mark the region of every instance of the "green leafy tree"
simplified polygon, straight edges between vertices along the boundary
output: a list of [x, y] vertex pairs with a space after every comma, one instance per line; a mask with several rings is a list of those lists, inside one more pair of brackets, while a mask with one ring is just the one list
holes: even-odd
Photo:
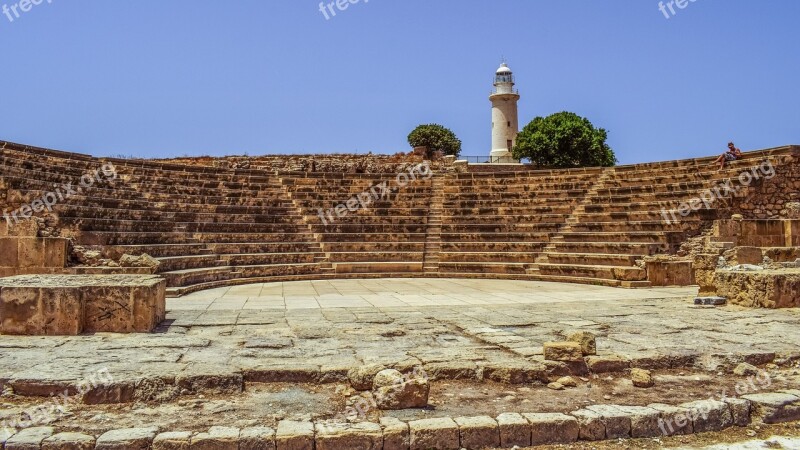
[[512, 152], [515, 159], [529, 159], [535, 166], [557, 168], [592, 167], [602, 166], [606, 167], [615, 166], [617, 159], [613, 151], [607, 144], [607, 131], [602, 128], [595, 128], [589, 120], [570, 112], [560, 112], [544, 118], [538, 116], [526, 126], [519, 134]]
[[461, 152], [462, 143], [452, 131], [438, 124], [428, 124], [426, 125], [420, 125], [409, 134], [408, 139], [409, 144], [413, 147], [427, 147], [428, 151], [428, 157], [430, 158], [434, 152], [440, 151], [445, 155], [454, 155], [458, 157]]

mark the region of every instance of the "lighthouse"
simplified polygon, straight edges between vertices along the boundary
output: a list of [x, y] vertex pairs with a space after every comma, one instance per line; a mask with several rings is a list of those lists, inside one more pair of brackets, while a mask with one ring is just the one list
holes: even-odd
[[489, 98], [492, 104], [492, 149], [490, 154], [492, 162], [511, 163], [519, 161], [514, 160], [511, 154], [519, 130], [518, 115], [518, 102], [521, 96], [513, 88], [515, 84], [513, 73], [504, 62], [496, 72], [493, 91]]

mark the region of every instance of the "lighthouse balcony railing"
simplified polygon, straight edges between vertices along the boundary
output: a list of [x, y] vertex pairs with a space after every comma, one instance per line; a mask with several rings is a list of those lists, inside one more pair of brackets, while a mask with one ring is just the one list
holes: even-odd
[[490, 164], [509, 163], [510, 161], [508, 157], [488, 156], [461, 156], [456, 159], [460, 160], [464, 160], [472, 164]]

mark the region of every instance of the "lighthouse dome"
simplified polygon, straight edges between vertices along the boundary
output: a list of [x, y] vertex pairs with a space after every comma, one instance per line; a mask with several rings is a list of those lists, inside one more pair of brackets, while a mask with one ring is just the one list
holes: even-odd
[[510, 68], [508, 67], [506, 63], [503, 63], [498, 69], [496, 73], [499, 74], [511, 74], [512, 72]]

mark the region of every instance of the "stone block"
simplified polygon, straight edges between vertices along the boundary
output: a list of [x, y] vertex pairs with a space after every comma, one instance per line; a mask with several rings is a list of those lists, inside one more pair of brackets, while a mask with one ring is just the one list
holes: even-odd
[[54, 434], [54, 429], [51, 427], [34, 427], [21, 430], [7, 440], [5, 444], [5, 450], [39, 450], [44, 440], [50, 437]]
[[[578, 440], [580, 433], [580, 424], [576, 417], [558, 413], [524, 413], [523, 416], [530, 423], [531, 431], [531, 446], [558, 444], [567, 444], [572, 443]], [[603, 427], [603, 436], [605, 431]]]
[[241, 430], [239, 438], [239, 445], [238, 450], [276, 450], [275, 437], [275, 430], [268, 427], [250, 427]]
[[526, 384], [536, 382], [545, 382], [548, 378], [548, 371], [546, 365], [535, 363], [509, 362], [504, 363], [489, 363], [483, 369], [483, 375], [485, 379], [506, 384]]
[[630, 419], [630, 433], [632, 438], [640, 438], [655, 437], [661, 435], [659, 425], [660, 411], [648, 407], [632, 406], [614, 406], [614, 408], [619, 410]]
[[582, 360], [583, 356], [581, 345], [575, 342], [549, 342], [544, 344], [543, 349], [545, 360], [556, 361], [575, 361]]
[[176, 376], [175, 382], [178, 387], [193, 393], [218, 394], [234, 394], [241, 393], [244, 388], [244, 378], [242, 374], [234, 372], [232, 367], [199, 364], [189, 366], [182, 372]]
[[582, 440], [597, 441], [606, 439], [605, 421], [601, 415], [593, 411], [587, 409], [583, 409], [569, 413], [577, 419], [579, 427], [579, 438]]
[[459, 426], [460, 446], [471, 449], [492, 448], [500, 447], [500, 434], [498, 424], [493, 418], [486, 416], [479, 416], [475, 417], [459, 417], [454, 419]]
[[745, 427], [749, 425], [751, 421], [750, 417], [751, 407], [751, 401], [741, 398], [726, 398], [722, 400], [728, 405], [732, 418], [733, 424], [740, 427]]
[[44, 267], [49, 268], [63, 268], [67, 266], [69, 251], [69, 242], [67, 239], [55, 238], [44, 238]]
[[383, 431], [383, 450], [408, 450], [410, 443], [410, 431], [407, 423], [395, 418], [389, 417], [383, 417], [379, 420]]
[[800, 298], [797, 294], [800, 290], [800, 269], [783, 269], [779, 270], [741, 271], [721, 270], [715, 273], [714, 284], [718, 295], [728, 299], [729, 304], [749, 307], [770, 308], [787, 308], [800, 307]]
[[678, 406], [688, 409], [693, 425], [693, 429], [695, 433], [699, 433], [713, 431], [719, 431], [730, 427], [733, 423], [733, 418], [727, 404], [723, 402], [708, 399], [685, 403]]
[[158, 434], [154, 439], [152, 446], [152, 450], [189, 450], [191, 442], [192, 432], [180, 432], [167, 432]]
[[450, 418], [434, 418], [411, 421], [409, 424], [410, 430], [410, 450], [427, 450], [431, 449], [444, 450], [457, 450], [461, 449], [458, 425]]
[[695, 284], [693, 265], [692, 261], [649, 261], [646, 263], [647, 277], [652, 286], [690, 286]]
[[4, 238], [0, 238], [0, 267], [15, 267], [19, 266], [18, 257], [18, 244], [16, 238], [2, 237]]
[[595, 413], [600, 416], [605, 425], [605, 431], [606, 439], [614, 439], [629, 438], [631, 435], [631, 417], [614, 405], [594, 405], [586, 407], [586, 409]]
[[238, 449], [238, 442], [240, 431], [239, 428], [215, 426], [210, 428], [207, 433], [198, 433], [191, 438], [190, 450], [227, 450], [235, 448]]
[[567, 341], [579, 343], [581, 347], [581, 350], [584, 356], [596, 355], [596, 339], [595, 335], [589, 332], [585, 331], [581, 331], [570, 334], [567, 338]]
[[630, 359], [617, 355], [602, 355], [600, 356], [591, 356], [586, 358], [586, 362], [590, 371], [593, 373], [610, 373], [626, 371], [630, 366]]
[[521, 414], [513, 413], [502, 413], [497, 418], [500, 434], [500, 447], [505, 448], [510, 448], [515, 446], [522, 447], [527, 447], [531, 445], [531, 430], [530, 423]]
[[53, 275], [28, 275], [0, 279], [0, 333], [23, 335], [75, 335], [84, 332], [117, 332], [121, 333], [150, 332], [164, 319], [166, 283], [162, 277], [122, 275], [88, 276]]
[[109, 431], [100, 436], [96, 442], [95, 450], [149, 450], [158, 431], [158, 428], [129, 428]]
[[316, 450], [383, 450], [383, 438], [381, 425], [369, 422], [349, 423], [333, 423], [321, 422], [316, 424]]
[[669, 405], [656, 403], [648, 405], [649, 408], [659, 412], [658, 427], [662, 435], [667, 436], [692, 434], [694, 432], [693, 427], [693, 423], [690, 417], [690, 412], [688, 409]]
[[785, 392], [776, 392], [772, 393], [767, 393], [744, 395], [743, 398], [751, 402], [751, 418], [770, 424], [800, 420], [800, 396]]
[[36, 268], [41, 268], [45, 267], [45, 243], [44, 239], [34, 238], [17, 238], [18, 248], [18, 267], [27, 268], [31, 267]]
[[95, 446], [95, 437], [93, 436], [80, 433], [59, 433], [45, 439], [42, 443], [41, 450], [94, 450]]
[[284, 420], [279, 422], [276, 434], [276, 450], [314, 450], [314, 424], [310, 422]]

